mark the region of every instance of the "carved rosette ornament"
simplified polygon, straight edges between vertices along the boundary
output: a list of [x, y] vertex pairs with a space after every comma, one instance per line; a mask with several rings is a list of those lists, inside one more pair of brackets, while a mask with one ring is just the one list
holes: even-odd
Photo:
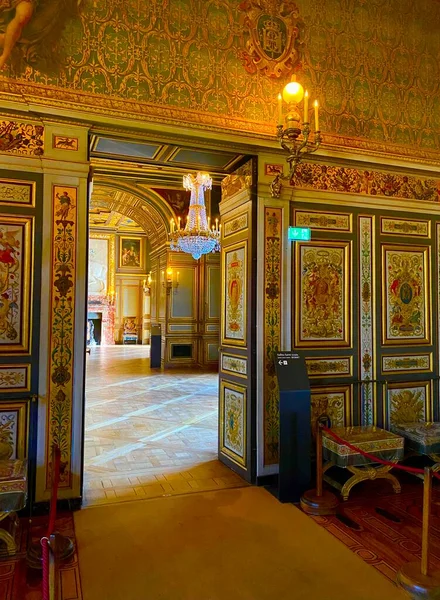
[[299, 55], [296, 47], [298, 35], [299, 12], [295, 3], [290, 0], [282, 2], [278, 0], [243, 0], [238, 7], [244, 13], [242, 22], [249, 33], [249, 38], [246, 43], [246, 49], [239, 53], [246, 71], [252, 74], [258, 71], [271, 78], [278, 78], [291, 74], [299, 59]]

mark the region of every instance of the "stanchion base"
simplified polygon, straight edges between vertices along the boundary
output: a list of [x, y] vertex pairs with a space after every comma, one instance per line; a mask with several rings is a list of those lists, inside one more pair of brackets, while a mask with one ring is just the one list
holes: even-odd
[[421, 565], [418, 561], [417, 563], [407, 563], [401, 568], [397, 575], [397, 584], [401, 587], [415, 599], [432, 600], [440, 600], [440, 572], [438, 571], [425, 576], [421, 572]]
[[[57, 556], [57, 560], [61, 561], [61, 562], [66, 560], [72, 556], [74, 552], [74, 542], [69, 538], [60, 534], [56, 533], [57, 541], [56, 539]], [[27, 554], [27, 563], [30, 568], [37, 569], [42, 569], [42, 547], [40, 541], [31, 544]]]
[[314, 490], [310, 490], [304, 493], [300, 500], [301, 509], [306, 513], [314, 516], [335, 514], [337, 508], [339, 504], [337, 496], [327, 490], [323, 491], [322, 495], [318, 496], [315, 488]]

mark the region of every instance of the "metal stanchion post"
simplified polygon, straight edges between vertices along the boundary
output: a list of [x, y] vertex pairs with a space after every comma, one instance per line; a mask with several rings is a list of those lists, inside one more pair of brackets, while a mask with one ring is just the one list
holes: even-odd
[[429, 527], [431, 512], [432, 488], [432, 471], [429, 467], [425, 468], [423, 498], [422, 546], [422, 552], [421, 563], [406, 563], [397, 574], [397, 583], [414, 598], [418, 598], [426, 600], [436, 600], [440, 599], [440, 572], [429, 573]]
[[339, 503], [338, 498], [332, 493], [323, 489], [322, 441], [322, 428], [319, 418], [316, 424], [316, 489], [306, 491], [300, 500], [300, 506], [305, 513], [312, 515], [325, 515], [334, 514]]

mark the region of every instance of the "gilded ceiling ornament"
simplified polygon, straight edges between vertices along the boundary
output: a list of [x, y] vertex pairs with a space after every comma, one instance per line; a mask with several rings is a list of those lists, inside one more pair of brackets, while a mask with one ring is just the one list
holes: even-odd
[[295, 3], [289, 0], [280, 3], [279, 0], [243, 0], [238, 7], [244, 13], [242, 21], [244, 25], [249, 31], [249, 38], [246, 43], [246, 49], [241, 52], [241, 58], [246, 71], [252, 74], [258, 71], [271, 78], [277, 78], [291, 74], [299, 59], [297, 47], [299, 12]]

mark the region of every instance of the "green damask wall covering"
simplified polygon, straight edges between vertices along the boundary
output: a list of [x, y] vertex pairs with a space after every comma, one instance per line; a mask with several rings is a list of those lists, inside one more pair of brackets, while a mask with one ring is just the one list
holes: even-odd
[[[240, 58], [246, 39], [241, 0], [83, 0], [80, 4], [80, 17], [70, 19], [62, 35], [63, 64], [51, 72], [45, 72], [44, 65], [38, 58], [14, 73], [24, 97], [38, 97], [43, 104], [85, 109], [106, 114], [121, 114], [145, 120], [183, 120], [199, 125], [273, 135], [277, 93], [284, 82], [245, 72]], [[302, 63], [299, 76], [322, 103], [321, 127], [328, 143], [343, 143], [340, 136], [359, 139], [352, 146], [375, 145], [383, 151], [391, 151], [387, 144], [404, 144], [411, 155], [436, 151], [440, 144], [440, 102], [439, 85], [440, 63], [440, 2], [429, 0], [297, 0], [303, 24], [300, 29]], [[18, 87], [2, 80], [0, 89], [16, 93]]]

